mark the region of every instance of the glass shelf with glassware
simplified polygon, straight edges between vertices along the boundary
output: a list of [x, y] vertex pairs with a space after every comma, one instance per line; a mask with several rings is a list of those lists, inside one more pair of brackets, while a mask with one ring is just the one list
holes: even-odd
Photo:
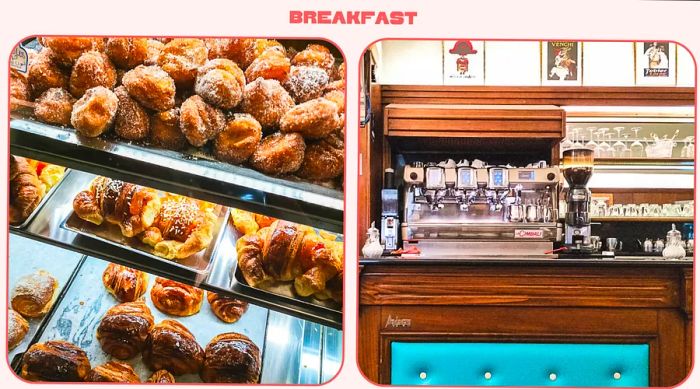
[[617, 125], [620, 123], [568, 123], [566, 136], [560, 144], [560, 152], [573, 148], [584, 147], [594, 150], [594, 156], [597, 161], [622, 160], [638, 161], [663, 160], [669, 160], [692, 161], [695, 154], [695, 146], [694, 127], [692, 123], [635, 123], [631, 125]]

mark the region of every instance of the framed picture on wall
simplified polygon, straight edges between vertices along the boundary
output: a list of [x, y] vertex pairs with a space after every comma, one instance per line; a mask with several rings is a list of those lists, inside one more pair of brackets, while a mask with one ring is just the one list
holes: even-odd
[[574, 41], [545, 41], [541, 43], [541, 69], [542, 85], [557, 85], [578, 86], [582, 85], [583, 72], [582, 67], [583, 60], [582, 43]]
[[484, 85], [485, 79], [485, 62], [484, 41], [462, 40], [456, 40], [454, 41], [443, 41], [443, 81], [444, 85]]
[[677, 48], [676, 44], [670, 42], [654, 41], [648, 41], [644, 42], [635, 42], [635, 85], [676, 86], [676, 71], [677, 61], [676, 52]]

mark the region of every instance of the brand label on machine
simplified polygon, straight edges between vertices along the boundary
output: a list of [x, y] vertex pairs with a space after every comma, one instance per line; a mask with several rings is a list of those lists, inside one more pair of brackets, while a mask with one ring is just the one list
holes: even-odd
[[385, 324], [385, 328], [391, 327], [392, 328], [410, 328], [411, 326], [411, 319], [405, 318], [393, 317], [389, 315]]
[[544, 237], [544, 231], [539, 229], [516, 229], [514, 233], [514, 238], [519, 239], [543, 239]]

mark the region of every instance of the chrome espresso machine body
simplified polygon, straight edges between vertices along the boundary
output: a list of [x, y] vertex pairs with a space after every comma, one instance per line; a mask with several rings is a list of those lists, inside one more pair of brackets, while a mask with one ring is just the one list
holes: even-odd
[[524, 256], [541, 256], [546, 252], [553, 249], [554, 242], [561, 240], [561, 225], [557, 223], [557, 209], [560, 180], [560, 171], [558, 167], [549, 167], [543, 162], [531, 164], [524, 168], [505, 166], [488, 166], [477, 160], [470, 165], [467, 161], [456, 162], [449, 160], [437, 164], [416, 162], [404, 168], [404, 196], [402, 228], [403, 247], [418, 246], [423, 257]]

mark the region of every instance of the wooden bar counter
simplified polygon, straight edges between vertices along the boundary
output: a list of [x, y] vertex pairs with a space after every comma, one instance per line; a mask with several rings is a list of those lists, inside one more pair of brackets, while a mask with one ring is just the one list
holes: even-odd
[[671, 386], [679, 383], [689, 374], [692, 361], [692, 260], [669, 261], [659, 258], [619, 257], [615, 259], [504, 259], [492, 258], [468, 259], [361, 259], [360, 280], [359, 365], [369, 380], [388, 385], [391, 380], [391, 342], [502, 342], [649, 344], [649, 386]]

